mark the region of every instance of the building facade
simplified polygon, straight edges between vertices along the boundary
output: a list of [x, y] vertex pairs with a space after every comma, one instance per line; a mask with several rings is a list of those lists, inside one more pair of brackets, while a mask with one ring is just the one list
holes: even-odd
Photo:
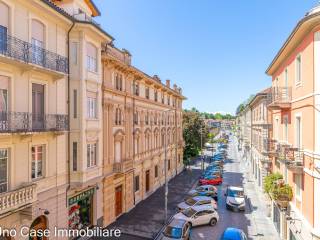
[[268, 153], [268, 149], [272, 127], [271, 118], [269, 111], [267, 107], [269, 103], [270, 99], [271, 87], [256, 94], [249, 104], [251, 111], [251, 145], [250, 150], [251, 154], [252, 172], [256, 180], [258, 186], [262, 189], [264, 177], [270, 173], [271, 169], [271, 162]]
[[273, 139], [276, 140], [276, 154], [272, 155], [273, 167], [273, 171], [282, 173], [284, 177], [285, 182], [292, 186], [294, 196], [288, 208], [284, 211], [275, 206], [273, 214], [278, 231], [283, 239], [319, 239], [320, 235], [320, 176], [319, 172], [320, 140], [319, 122], [320, 118], [319, 106], [320, 76], [319, 60], [320, 52], [320, 24], [319, 26], [320, 14], [319, 7], [316, 7], [306, 14], [304, 18], [299, 22], [266, 71], [272, 78], [272, 101], [269, 107], [272, 111], [273, 135]]
[[64, 16], [42, 1], [0, 0], [0, 107], [0, 225], [5, 228], [14, 228], [18, 231], [23, 225], [34, 229], [45, 228], [52, 230], [55, 225], [64, 229], [67, 225], [67, 208], [65, 202], [67, 186], [67, 132], [69, 128], [68, 122], [67, 91], [68, 59], [67, 34], [72, 24], [71, 20]]
[[182, 124], [182, 101], [186, 98], [182, 97], [182, 90], [175, 85], [170, 86], [170, 79], [164, 85], [157, 76], [151, 77], [140, 70], [131, 65], [131, 56], [128, 51], [115, 48], [112, 44], [106, 44], [102, 55], [103, 67], [103, 119], [104, 151], [103, 155], [104, 167], [104, 224], [107, 225], [113, 222], [117, 217], [133, 208], [137, 203], [151, 195], [158, 188], [165, 183], [165, 163], [167, 167], [167, 176], [169, 180], [183, 170], [183, 147]]

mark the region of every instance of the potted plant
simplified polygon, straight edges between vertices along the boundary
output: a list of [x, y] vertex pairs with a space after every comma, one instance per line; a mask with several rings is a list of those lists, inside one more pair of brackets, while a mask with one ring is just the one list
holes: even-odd
[[272, 196], [279, 206], [284, 208], [288, 206], [288, 203], [292, 200], [293, 196], [292, 189], [290, 185], [286, 184], [278, 184], [273, 188], [272, 192]]

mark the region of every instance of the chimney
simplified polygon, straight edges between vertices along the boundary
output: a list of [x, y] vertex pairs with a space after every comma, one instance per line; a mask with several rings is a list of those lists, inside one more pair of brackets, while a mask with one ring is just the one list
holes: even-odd
[[170, 80], [168, 78], [166, 81], [166, 85], [169, 89], [170, 87]]

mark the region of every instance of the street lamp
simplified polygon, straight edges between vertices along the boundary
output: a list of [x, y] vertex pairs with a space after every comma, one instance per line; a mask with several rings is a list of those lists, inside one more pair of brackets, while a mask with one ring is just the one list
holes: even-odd
[[[174, 110], [170, 109], [169, 109], [164, 111], [163, 111], [165, 119], [164, 123], [165, 125], [165, 134], [164, 141], [165, 153], [164, 151], [165, 157], [164, 161], [165, 175], [165, 210], [164, 223], [165, 225], [167, 221], [168, 209], [168, 187], [167, 170], [167, 128], [166, 130], [167, 124], [167, 117], [166, 113]], [[176, 163], [176, 167], [177, 169], [177, 165]]]

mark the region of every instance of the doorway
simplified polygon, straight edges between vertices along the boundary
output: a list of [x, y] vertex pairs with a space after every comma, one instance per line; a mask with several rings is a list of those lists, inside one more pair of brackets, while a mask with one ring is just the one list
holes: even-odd
[[149, 192], [150, 188], [150, 170], [147, 170], [146, 173], [146, 193]]
[[116, 186], [115, 193], [115, 216], [117, 217], [122, 214], [122, 185], [117, 187]]
[[32, 126], [33, 130], [43, 130], [44, 128], [44, 85], [32, 83]]

